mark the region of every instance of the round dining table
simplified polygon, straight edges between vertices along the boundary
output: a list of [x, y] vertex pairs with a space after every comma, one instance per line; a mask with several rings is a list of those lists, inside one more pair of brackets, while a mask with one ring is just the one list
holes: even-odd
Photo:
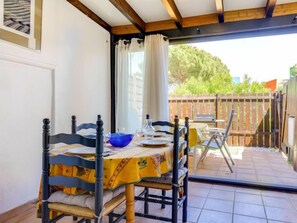
[[[150, 146], [148, 147], [140, 146], [138, 142], [133, 141], [127, 146], [123, 148], [115, 148], [108, 144], [105, 145], [104, 170], [103, 184], [104, 188], [111, 190], [123, 185], [125, 185], [126, 203], [126, 222], [131, 223], [135, 222], [134, 196], [134, 184], [141, 181], [143, 178], [154, 177], [159, 177], [163, 174], [169, 172], [172, 168], [173, 147], [171, 141], [167, 139], [168, 143], [161, 146]], [[54, 175], [59, 173], [68, 176], [73, 176], [84, 179], [89, 182], [95, 182], [95, 174], [91, 172], [95, 170], [82, 170], [82, 167], [70, 167], [58, 164], [54, 165], [51, 165], [51, 174]], [[77, 147], [77, 145], [70, 145], [57, 148], [51, 151], [51, 155], [56, 155], [62, 153], [66, 153], [72, 149]], [[76, 194], [81, 193], [80, 189], [76, 188], [64, 188], [63, 191], [69, 194]], [[89, 159], [95, 159], [94, 155], [90, 154], [83, 154], [72, 154], [75, 155], [80, 155], [88, 158]]]

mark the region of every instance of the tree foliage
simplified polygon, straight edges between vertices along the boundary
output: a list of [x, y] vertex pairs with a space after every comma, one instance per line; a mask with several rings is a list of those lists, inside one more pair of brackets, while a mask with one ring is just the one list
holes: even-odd
[[237, 84], [233, 83], [230, 72], [226, 65], [217, 57], [215, 57], [204, 51], [191, 46], [183, 45], [170, 47], [169, 58], [169, 83], [177, 85], [174, 90], [174, 94], [214, 94], [219, 93], [223, 94], [232, 93], [240, 94], [245, 93], [263, 93], [271, 91], [264, 87], [264, 83], [254, 82], [252, 80], [247, 74], [245, 74], [242, 82]]
[[175, 83], [180, 84], [187, 80], [191, 77], [195, 77], [204, 81], [209, 80], [213, 75], [220, 74], [224, 75], [225, 74], [230, 74], [230, 73], [226, 65], [217, 57], [215, 57], [203, 50], [200, 50], [195, 47], [186, 45], [178, 45], [170, 47], [169, 58], [169, 83]]
[[292, 74], [293, 76], [297, 76], [297, 64], [295, 64], [292, 68]]

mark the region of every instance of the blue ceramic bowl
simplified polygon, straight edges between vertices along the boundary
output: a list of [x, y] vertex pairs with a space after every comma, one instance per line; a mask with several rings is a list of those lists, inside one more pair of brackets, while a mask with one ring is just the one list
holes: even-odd
[[133, 134], [116, 133], [112, 133], [110, 136], [109, 142], [112, 146], [117, 147], [124, 147], [128, 145], [132, 140], [133, 138]]

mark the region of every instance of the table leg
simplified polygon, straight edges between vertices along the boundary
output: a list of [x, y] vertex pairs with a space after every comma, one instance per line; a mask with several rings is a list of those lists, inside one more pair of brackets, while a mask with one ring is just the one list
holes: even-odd
[[126, 202], [126, 222], [129, 223], [134, 223], [135, 221], [135, 217], [134, 200], [134, 184], [128, 184], [125, 186]]

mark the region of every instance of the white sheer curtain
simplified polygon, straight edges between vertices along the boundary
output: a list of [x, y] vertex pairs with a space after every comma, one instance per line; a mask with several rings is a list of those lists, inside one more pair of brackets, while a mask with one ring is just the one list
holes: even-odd
[[169, 42], [164, 40], [164, 36], [159, 34], [155, 35], [145, 36], [144, 49], [144, 64], [145, 70], [144, 87], [143, 110], [143, 117], [145, 117], [145, 114], [149, 114], [153, 120], [165, 120], [169, 121], [168, 94], [168, 54]]
[[126, 41], [120, 40], [116, 47], [116, 78], [117, 82], [116, 95], [116, 128], [123, 132], [124, 128], [126, 133], [135, 133], [136, 129], [141, 129], [142, 125], [143, 101], [143, 64], [144, 51], [143, 42], [136, 39], [132, 39], [130, 44], [125, 44]]
[[130, 44], [125, 44], [126, 40], [120, 40], [116, 47], [116, 78], [117, 82], [116, 103], [116, 128], [120, 130], [124, 130], [128, 133], [134, 133], [142, 128], [143, 118], [147, 114], [149, 114], [153, 120], [169, 120], [168, 97], [168, 52], [169, 42], [164, 40], [164, 36], [160, 35], [149, 35], [151, 36], [146, 36], [144, 42], [137, 39], [132, 39]]

